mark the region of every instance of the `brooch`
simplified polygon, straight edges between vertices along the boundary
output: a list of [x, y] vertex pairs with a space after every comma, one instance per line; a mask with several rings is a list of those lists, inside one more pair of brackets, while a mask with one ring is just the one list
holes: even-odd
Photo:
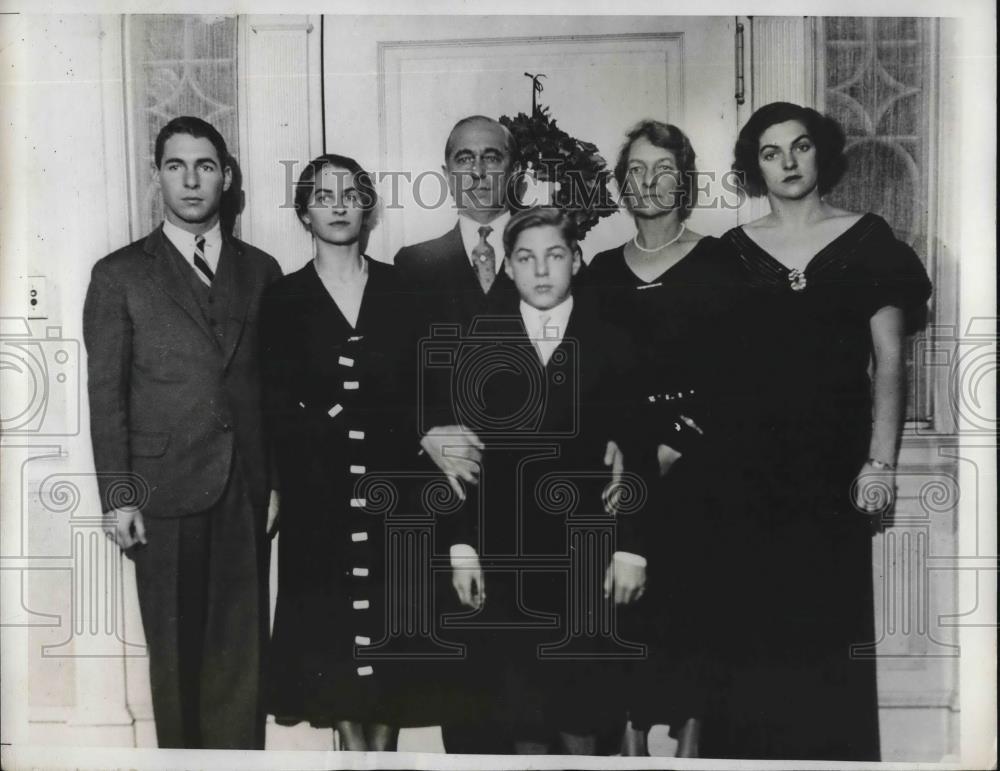
[[807, 285], [807, 280], [804, 272], [798, 269], [790, 270], [789, 276], [788, 276], [791, 288], [794, 291], [803, 291]]

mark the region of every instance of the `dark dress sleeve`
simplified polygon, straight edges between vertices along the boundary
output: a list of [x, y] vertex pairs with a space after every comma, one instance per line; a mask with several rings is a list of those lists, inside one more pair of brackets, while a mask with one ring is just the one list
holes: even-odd
[[926, 322], [926, 304], [931, 294], [931, 282], [921, 261], [912, 248], [904, 242], [896, 238], [888, 224], [879, 217], [872, 245], [865, 257], [865, 266], [867, 273], [865, 304], [867, 312], [872, 315], [882, 308], [889, 306], [898, 307], [904, 311], [907, 331], [912, 333]]
[[266, 290], [262, 298], [259, 320], [260, 334], [260, 355], [264, 422], [271, 458], [272, 486], [279, 489], [284, 481], [287, 485], [287, 464], [282, 462], [285, 458], [285, 450], [303, 438], [308, 425], [301, 414], [304, 410], [295, 400], [292, 380], [297, 369], [297, 358], [294, 352], [295, 326], [292, 309], [287, 301], [288, 279], [279, 279]]

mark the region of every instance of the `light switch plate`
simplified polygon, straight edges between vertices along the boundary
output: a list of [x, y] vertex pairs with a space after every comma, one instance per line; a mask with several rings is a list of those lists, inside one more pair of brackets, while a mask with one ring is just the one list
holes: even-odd
[[25, 306], [27, 310], [26, 315], [28, 319], [48, 319], [48, 303], [45, 276], [26, 276], [24, 282], [24, 288]]

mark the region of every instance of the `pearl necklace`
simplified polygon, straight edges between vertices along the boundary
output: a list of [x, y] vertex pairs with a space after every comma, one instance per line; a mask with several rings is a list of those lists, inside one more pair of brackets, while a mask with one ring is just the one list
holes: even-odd
[[678, 241], [685, 232], [685, 224], [681, 223], [680, 229], [674, 238], [667, 242], [655, 248], [646, 248], [638, 244], [637, 238], [638, 234], [634, 235], [632, 241], [635, 247], [641, 252], [649, 254], [658, 252]]

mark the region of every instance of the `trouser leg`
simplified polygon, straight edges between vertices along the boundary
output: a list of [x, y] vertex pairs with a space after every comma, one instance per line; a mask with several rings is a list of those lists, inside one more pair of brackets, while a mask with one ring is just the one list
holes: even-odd
[[261, 582], [266, 580], [261, 554], [264, 547], [264, 511], [254, 509], [236, 459], [227, 491], [212, 512], [211, 553], [208, 564], [207, 607], [202, 660], [200, 709], [202, 737], [207, 748], [234, 749], [264, 749], [264, 715], [260, 701], [262, 651], [266, 627], [267, 611], [261, 603]]
[[199, 723], [199, 682], [201, 670], [201, 654], [205, 617], [205, 578], [207, 571], [209, 522], [207, 514], [179, 518], [145, 518], [147, 544], [134, 547], [131, 554], [135, 562], [137, 586], [149, 660], [150, 682], [158, 744], [161, 748], [197, 748], [201, 746]]

